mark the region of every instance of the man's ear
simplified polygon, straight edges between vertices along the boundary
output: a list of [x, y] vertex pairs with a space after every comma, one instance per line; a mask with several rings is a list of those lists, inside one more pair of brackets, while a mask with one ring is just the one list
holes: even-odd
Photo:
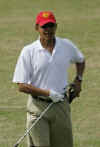
[[38, 31], [38, 29], [39, 25], [37, 24], [35, 24], [35, 30]]

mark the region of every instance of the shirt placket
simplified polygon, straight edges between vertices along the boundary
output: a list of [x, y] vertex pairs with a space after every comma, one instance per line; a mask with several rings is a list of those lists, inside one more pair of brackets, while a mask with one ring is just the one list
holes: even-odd
[[48, 66], [46, 71], [45, 84], [47, 85], [48, 80], [49, 76], [52, 71], [53, 67], [52, 68], [53, 59], [55, 52], [54, 50], [52, 54], [50, 54], [47, 50], [45, 54], [47, 57], [48, 55], [48, 61], [49, 59], [48, 64]]

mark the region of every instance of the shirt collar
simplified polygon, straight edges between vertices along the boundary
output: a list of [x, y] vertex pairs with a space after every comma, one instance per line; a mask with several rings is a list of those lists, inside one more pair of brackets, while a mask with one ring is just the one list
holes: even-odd
[[[40, 41], [40, 37], [39, 35], [37, 42], [38, 40], [38, 50], [41, 51], [42, 51], [46, 49], [42, 47], [44, 46], [42, 46]], [[57, 37], [56, 38], [55, 36], [56, 42], [54, 49], [56, 47], [57, 43]]]
[[38, 40], [38, 46], [39, 48], [38, 49], [39, 51], [44, 50], [44, 49], [40, 41], [40, 37]]

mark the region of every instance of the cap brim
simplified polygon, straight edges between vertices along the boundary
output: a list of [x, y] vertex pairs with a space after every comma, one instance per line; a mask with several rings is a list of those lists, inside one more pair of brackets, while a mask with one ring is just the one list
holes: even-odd
[[42, 26], [48, 23], [54, 23], [55, 25], [56, 21], [54, 20], [47, 20], [42, 22], [38, 25]]

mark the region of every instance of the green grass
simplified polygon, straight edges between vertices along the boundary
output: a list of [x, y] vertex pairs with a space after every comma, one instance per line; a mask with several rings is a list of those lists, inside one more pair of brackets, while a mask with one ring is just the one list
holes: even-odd
[[[100, 100], [100, 66], [99, 58], [100, 52], [99, 45], [100, 47], [100, 40], [99, 42], [100, 35], [99, 31], [100, 27], [100, 1], [98, 0], [93, 1], [89, 0], [60, 0], [62, 1], [54, 0], [9, 0], [11, 1], [4, 0], [0, 0], [0, 147], [8, 147], [13, 146], [17, 139], [24, 134], [26, 122], [26, 111], [27, 95], [22, 94], [17, 91], [17, 86], [12, 83], [12, 79], [15, 66], [18, 56], [21, 50], [25, 45], [30, 43], [38, 37], [38, 35], [35, 31], [34, 27], [35, 19], [37, 13], [42, 10], [52, 10], [55, 14], [57, 19], [58, 25], [57, 35], [63, 37], [71, 39], [82, 51], [85, 54], [87, 66], [85, 71], [82, 92], [80, 98], [73, 102], [71, 106], [72, 112], [72, 116], [74, 139], [74, 147], [100, 147]], [[70, 80], [72, 80], [74, 76], [74, 68], [73, 65], [69, 72], [70, 74]], [[21, 146], [22, 147], [27, 145], [25, 139]]]

